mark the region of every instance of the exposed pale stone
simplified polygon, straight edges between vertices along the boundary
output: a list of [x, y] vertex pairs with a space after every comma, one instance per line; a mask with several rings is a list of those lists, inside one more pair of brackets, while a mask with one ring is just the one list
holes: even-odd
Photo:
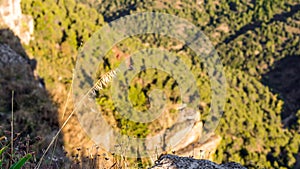
[[21, 9], [21, 0], [2, 0], [4, 1], [0, 1], [0, 24], [7, 26], [21, 39], [22, 43], [27, 44], [29, 44], [30, 40], [32, 40], [32, 36], [34, 29], [34, 24], [33, 20], [31, 16], [23, 15]]
[[200, 142], [195, 142], [189, 145], [184, 148], [177, 151], [176, 154], [183, 156], [193, 156], [193, 158], [200, 159], [206, 159], [213, 160], [213, 156], [215, 153], [217, 147], [220, 143], [222, 139], [220, 136], [216, 135], [211, 135], [206, 141], [202, 143]]
[[[184, 156], [192, 156], [198, 159], [208, 159], [213, 160], [213, 155], [215, 152], [217, 147], [221, 141], [221, 137], [212, 133], [208, 135], [203, 136], [203, 123], [201, 120], [199, 112], [195, 112], [191, 109], [185, 107], [187, 106], [181, 106], [179, 109], [179, 116], [170, 128], [162, 131], [155, 136], [150, 139], [149, 140], [146, 145], [151, 150], [155, 149], [160, 150], [163, 152], [173, 152], [177, 155]], [[206, 136], [206, 139], [202, 138]], [[162, 147], [156, 147], [160, 145]]]

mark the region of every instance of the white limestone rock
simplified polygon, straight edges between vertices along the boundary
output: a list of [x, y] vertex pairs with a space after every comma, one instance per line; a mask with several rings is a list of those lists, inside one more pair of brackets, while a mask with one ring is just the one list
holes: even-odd
[[29, 44], [30, 40], [32, 40], [32, 36], [34, 29], [34, 22], [31, 16], [23, 15], [21, 9], [21, 0], [4, 0], [0, 1], [0, 24], [2, 24], [9, 27], [21, 40], [21, 42], [25, 44]]

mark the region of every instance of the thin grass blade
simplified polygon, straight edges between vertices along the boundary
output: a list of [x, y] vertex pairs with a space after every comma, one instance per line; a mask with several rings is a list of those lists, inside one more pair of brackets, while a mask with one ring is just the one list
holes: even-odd
[[9, 168], [12, 169], [21, 169], [22, 165], [23, 167], [26, 162], [27, 161], [33, 156], [31, 154], [27, 154], [26, 156], [22, 158], [16, 163]]

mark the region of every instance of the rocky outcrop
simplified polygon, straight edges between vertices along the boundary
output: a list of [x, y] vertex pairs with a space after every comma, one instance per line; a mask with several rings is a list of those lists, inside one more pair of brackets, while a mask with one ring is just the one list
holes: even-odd
[[[44, 80], [38, 76], [37, 71], [36, 73], [37, 64], [37, 60], [35, 59], [30, 59], [23, 47], [20, 41], [20, 38], [16, 36], [12, 30], [8, 29], [1, 29], [0, 32], [0, 68], [5, 71], [9, 68], [10, 69], [14, 72], [22, 72], [24, 78], [28, 78], [27, 80], [33, 81], [32, 80], [39, 82], [39, 86], [41, 87], [45, 87]], [[13, 69], [13, 67], [17, 67], [17, 70]], [[0, 74], [0, 78], [2, 77]]]
[[[26, 85], [30, 86], [36, 86], [38, 83], [35, 78], [33, 74], [33, 71], [30, 64], [30, 59], [27, 58], [22, 56], [16, 52], [12, 49], [6, 44], [1, 44], [0, 42], [0, 84], [1, 88], [0, 97], [0, 112], [5, 112], [10, 109], [9, 108], [10, 104], [9, 105], [8, 101], [11, 97], [9, 92], [7, 91], [12, 91], [12, 90], [20, 92], [26, 92], [26, 90], [24, 89]], [[27, 83], [23, 85], [20, 84]]]
[[220, 144], [221, 140], [222, 140], [220, 136], [213, 134], [215, 135], [211, 135], [205, 142], [194, 142], [183, 148], [177, 151], [176, 154], [178, 154], [182, 156], [191, 156], [197, 159], [205, 159], [212, 160], [218, 145]]
[[1, 1], [0, 2], [0, 24], [3, 26], [7, 26], [20, 38], [22, 43], [26, 44], [30, 44], [29, 43], [32, 38], [31, 34], [32, 36], [34, 29], [34, 23], [32, 17], [25, 15], [22, 14], [21, 7], [21, 0], [3, 0]]
[[[37, 61], [28, 58], [17, 37], [15, 37], [13, 33], [8, 30], [0, 30], [0, 112], [1, 135], [2, 133], [5, 137], [5, 131], [10, 131], [11, 113], [13, 110], [14, 114], [14, 132], [19, 134], [15, 134], [15, 140], [17, 140], [14, 146], [16, 151], [14, 152], [15, 160], [19, 157], [23, 156], [25, 152], [34, 152], [36, 156], [40, 157], [44, 150], [49, 144], [53, 137], [59, 129], [57, 117], [57, 109], [55, 105], [51, 100], [50, 96], [47, 91], [40, 85], [40, 81], [34, 75], [34, 71]], [[56, 157], [63, 157], [57, 161], [59, 162], [64, 161], [60, 167], [63, 168], [71, 168], [63, 166], [68, 164], [68, 159], [63, 154], [61, 137], [59, 137], [58, 145], [54, 153], [53, 159], [59, 159]], [[23, 141], [28, 139], [28, 146], [25, 146], [30, 149], [24, 150], [19, 141]], [[23, 168], [34, 168], [33, 163], [27, 163]], [[42, 164], [41, 168], [56, 168], [46, 164]], [[9, 163], [4, 162], [1, 168], [9, 168]], [[1, 143], [5, 145], [10, 144], [8, 140], [2, 140]]]
[[177, 155], [184, 156], [191, 156], [198, 159], [206, 159], [213, 160], [213, 155], [215, 152], [217, 147], [221, 141], [221, 137], [213, 133], [209, 135], [203, 135], [204, 131], [203, 130], [203, 123], [199, 116], [200, 114], [198, 111], [196, 117], [194, 111], [185, 107], [181, 107], [179, 111], [179, 119], [169, 128], [160, 132], [159, 135], [163, 137], [157, 137], [157, 139], [151, 139], [147, 145], [148, 149], [155, 149], [151, 146], [163, 145], [160, 149], [164, 152], [169, 152], [171, 151]]
[[16, 36], [14, 32], [11, 29], [7, 28], [3, 28], [1, 29], [0, 30], [0, 43], [5, 44], [7, 44], [10, 48], [23, 57], [28, 59], [29, 58], [20, 41], [20, 38]]
[[27, 60], [23, 57], [18, 54], [7, 45], [5, 44], [0, 44], [0, 66], [3, 67], [7, 65], [11, 65], [18, 64], [26, 66], [28, 64], [28, 60]]
[[180, 157], [173, 155], [172, 155], [166, 154], [168, 155], [163, 155], [159, 157], [159, 158], [155, 163], [155, 165], [150, 169], [245, 169], [247, 168], [239, 164], [234, 162], [231, 162], [219, 165], [211, 161], [207, 160], [199, 160], [187, 157]]

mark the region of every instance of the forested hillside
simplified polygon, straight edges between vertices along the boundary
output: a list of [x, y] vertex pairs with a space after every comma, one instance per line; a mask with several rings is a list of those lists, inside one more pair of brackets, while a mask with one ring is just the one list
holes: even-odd
[[[201, 29], [209, 38], [221, 58], [228, 84], [225, 111], [216, 132], [223, 138], [214, 155], [215, 161], [219, 162], [236, 161], [249, 168], [298, 168], [300, 161], [300, 97], [300, 77], [299, 73], [300, 61], [300, 0], [244, 0], [190, 0], [159, 0], [155, 1], [133, 0], [102, 0], [98, 1], [88, 0], [58, 0], [54, 1], [34, 0], [22, 0], [22, 7], [24, 13], [33, 17], [35, 25], [34, 32], [34, 40], [25, 48], [30, 56], [36, 58], [39, 64], [38, 69], [39, 75], [45, 79], [47, 89], [55, 94], [57, 86], [64, 86], [63, 92], [67, 91], [72, 81], [72, 74], [79, 48], [98, 30], [107, 23], [126, 15], [149, 11], [172, 14], [188, 20]], [[201, 99], [200, 114], [204, 117], [209, 112], [211, 97], [209, 77], [200, 61], [194, 61], [195, 53], [188, 47], [174, 39], [151, 34], [131, 37], [117, 44], [105, 57], [112, 66], [108, 69], [104, 63], [100, 63], [106, 71], [115, 69], [124, 58], [136, 51], [147, 48], [156, 48], [165, 49], [174, 53], [184, 60], [191, 72], [195, 75]], [[173, 106], [179, 104], [181, 100], [177, 83], [174, 79], [164, 72], [156, 70], [147, 70], [138, 74], [130, 84], [129, 97], [134, 107], [138, 110], [146, 110], [149, 106], [147, 99], [150, 91], [156, 88], [163, 89], [168, 97], [166, 104], [169, 109], [169, 116], [171, 120], [176, 112]], [[143, 138], [169, 127], [167, 123], [161, 123], [167, 119], [162, 119], [149, 123], [139, 123], [122, 118], [118, 113], [107, 88], [103, 90], [96, 100], [104, 114], [108, 122], [123, 134]], [[280, 74], [285, 67], [289, 67], [284, 76]], [[58, 99], [58, 104], [65, 103]], [[284, 85], [290, 81], [294, 84]]]

